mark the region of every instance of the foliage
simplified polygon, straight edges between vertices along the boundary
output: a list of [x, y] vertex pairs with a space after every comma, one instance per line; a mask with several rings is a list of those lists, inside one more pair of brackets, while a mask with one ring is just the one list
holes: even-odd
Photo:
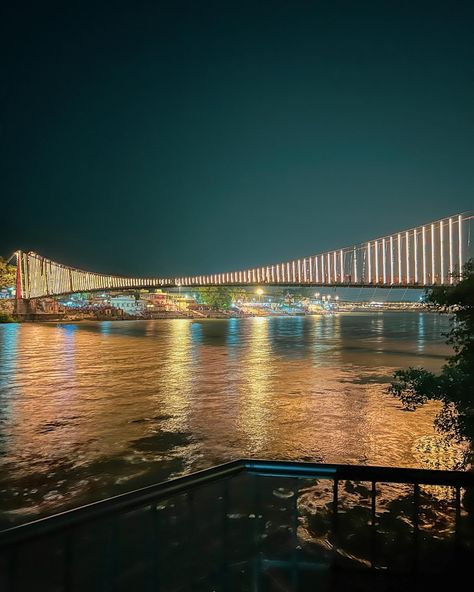
[[232, 289], [222, 286], [217, 287], [206, 287], [200, 288], [198, 293], [200, 302], [210, 307], [215, 310], [224, 310], [229, 308], [233, 301], [234, 295]]
[[16, 266], [10, 265], [8, 263], [3, 257], [0, 257], [0, 289], [2, 289], [15, 286], [16, 272]]
[[434, 287], [427, 296], [427, 301], [434, 309], [451, 314], [450, 321], [451, 327], [446, 335], [448, 344], [453, 347], [454, 355], [449, 358], [438, 375], [424, 369], [411, 367], [406, 370], [399, 370], [394, 373], [394, 379], [389, 388], [389, 392], [399, 399], [406, 410], [414, 410], [431, 400], [441, 401], [443, 406], [435, 421], [436, 428], [450, 437], [459, 439], [466, 438], [474, 442], [474, 261], [470, 260], [464, 267], [456, 285]]
[[6, 313], [4, 313], [0, 312], [0, 323], [11, 323], [16, 322], [16, 319], [12, 316]]

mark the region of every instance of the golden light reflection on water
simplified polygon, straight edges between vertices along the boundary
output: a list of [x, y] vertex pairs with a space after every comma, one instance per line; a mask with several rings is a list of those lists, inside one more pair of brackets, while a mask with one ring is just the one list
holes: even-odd
[[242, 362], [245, 371], [244, 380], [239, 389], [239, 399], [240, 403], [237, 427], [247, 442], [247, 450], [258, 457], [265, 449], [268, 437], [268, 432], [272, 429], [270, 415], [270, 399], [272, 375], [271, 352], [269, 333], [269, 324], [265, 318], [253, 318], [250, 326], [248, 344], [245, 350]]
[[[74, 358], [76, 349], [74, 331], [66, 326], [51, 334], [46, 345], [43, 331], [34, 327], [27, 334], [19, 329], [16, 362], [16, 372], [11, 387], [18, 390], [18, 397], [13, 397], [8, 406], [11, 414], [10, 426], [12, 431], [7, 439], [6, 453], [14, 458], [18, 455], [22, 458], [31, 458], [42, 464], [68, 453], [71, 443], [83, 436], [76, 433], [77, 428], [69, 411], [76, 403], [77, 391], [73, 386], [76, 380]], [[55, 430], [60, 427], [61, 437], [57, 439]], [[49, 376], [46, 384], [44, 381], [45, 374]]]
[[191, 353], [192, 343], [191, 325], [187, 320], [177, 319], [170, 322], [169, 346], [164, 353], [156, 383], [157, 403], [155, 410], [158, 414], [162, 414], [170, 417], [167, 421], [168, 428], [177, 431], [184, 431], [188, 429], [190, 398], [192, 383], [192, 357]]
[[395, 368], [418, 364], [436, 370], [448, 352], [442, 344], [440, 318], [426, 315], [421, 323], [418, 315], [396, 313], [392, 315], [342, 315], [326, 317], [191, 321], [186, 320], [76, 324], [72, 325], [26, 325], [0, 328], [0, 406], [3, 418], [0, 427], [0, 494], [6, 495], [10, 512], [47, 511], [67, 503], [73, 505], [114, 493], [119, 485], [131, 487], [241, 456], [425, 467], [460, 455], [453, 444], [441, 453], [425, 443], [436, 436], [432, 422], [439, 407], [433, 403], [414, 413], [403, 412], [398, 403], [384, 392], [386, 381]]

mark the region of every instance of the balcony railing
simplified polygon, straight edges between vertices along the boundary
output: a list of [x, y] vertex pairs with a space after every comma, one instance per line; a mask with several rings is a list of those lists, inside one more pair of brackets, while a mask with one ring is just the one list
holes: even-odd
[[8, 592], [38, 591], [79, 592], [84, 591], [253, 590], [325, 590], [408, 589], [413, 585], [438, 585], [454, 574], [470, 570], [474, 554], [474, 473], [270, 461], [240, 460], [88, 505], [83, 507], [2, 531], [0, 535], [0, 590]]

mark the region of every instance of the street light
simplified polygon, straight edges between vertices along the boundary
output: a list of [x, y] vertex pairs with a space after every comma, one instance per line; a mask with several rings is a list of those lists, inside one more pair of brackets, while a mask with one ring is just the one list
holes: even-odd
[[259, 301], [261, 304], [261, 297], [263, 293], [263, 289], [261, 288], [257, 288], [256, 291], [256, 293], [259, 297]]

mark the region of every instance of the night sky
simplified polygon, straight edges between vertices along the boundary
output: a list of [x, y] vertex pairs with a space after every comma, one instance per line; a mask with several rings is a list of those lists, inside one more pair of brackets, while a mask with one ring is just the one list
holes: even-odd
[[215, 2], [73, 1], [45, 2], [17, 2], [0, 16], [1, 71], [0, 86], [0, 188], [1, 204], [0, 254], [7, 256], [17, 248], [35, 250], [53, 259], [90, 270], [130, 274], [180, 275], [223, 271], [271, 263], [356, 243], [473, 207], [474, 172], [474, 2], [424, 1], [325, 2], [220, 0]]

